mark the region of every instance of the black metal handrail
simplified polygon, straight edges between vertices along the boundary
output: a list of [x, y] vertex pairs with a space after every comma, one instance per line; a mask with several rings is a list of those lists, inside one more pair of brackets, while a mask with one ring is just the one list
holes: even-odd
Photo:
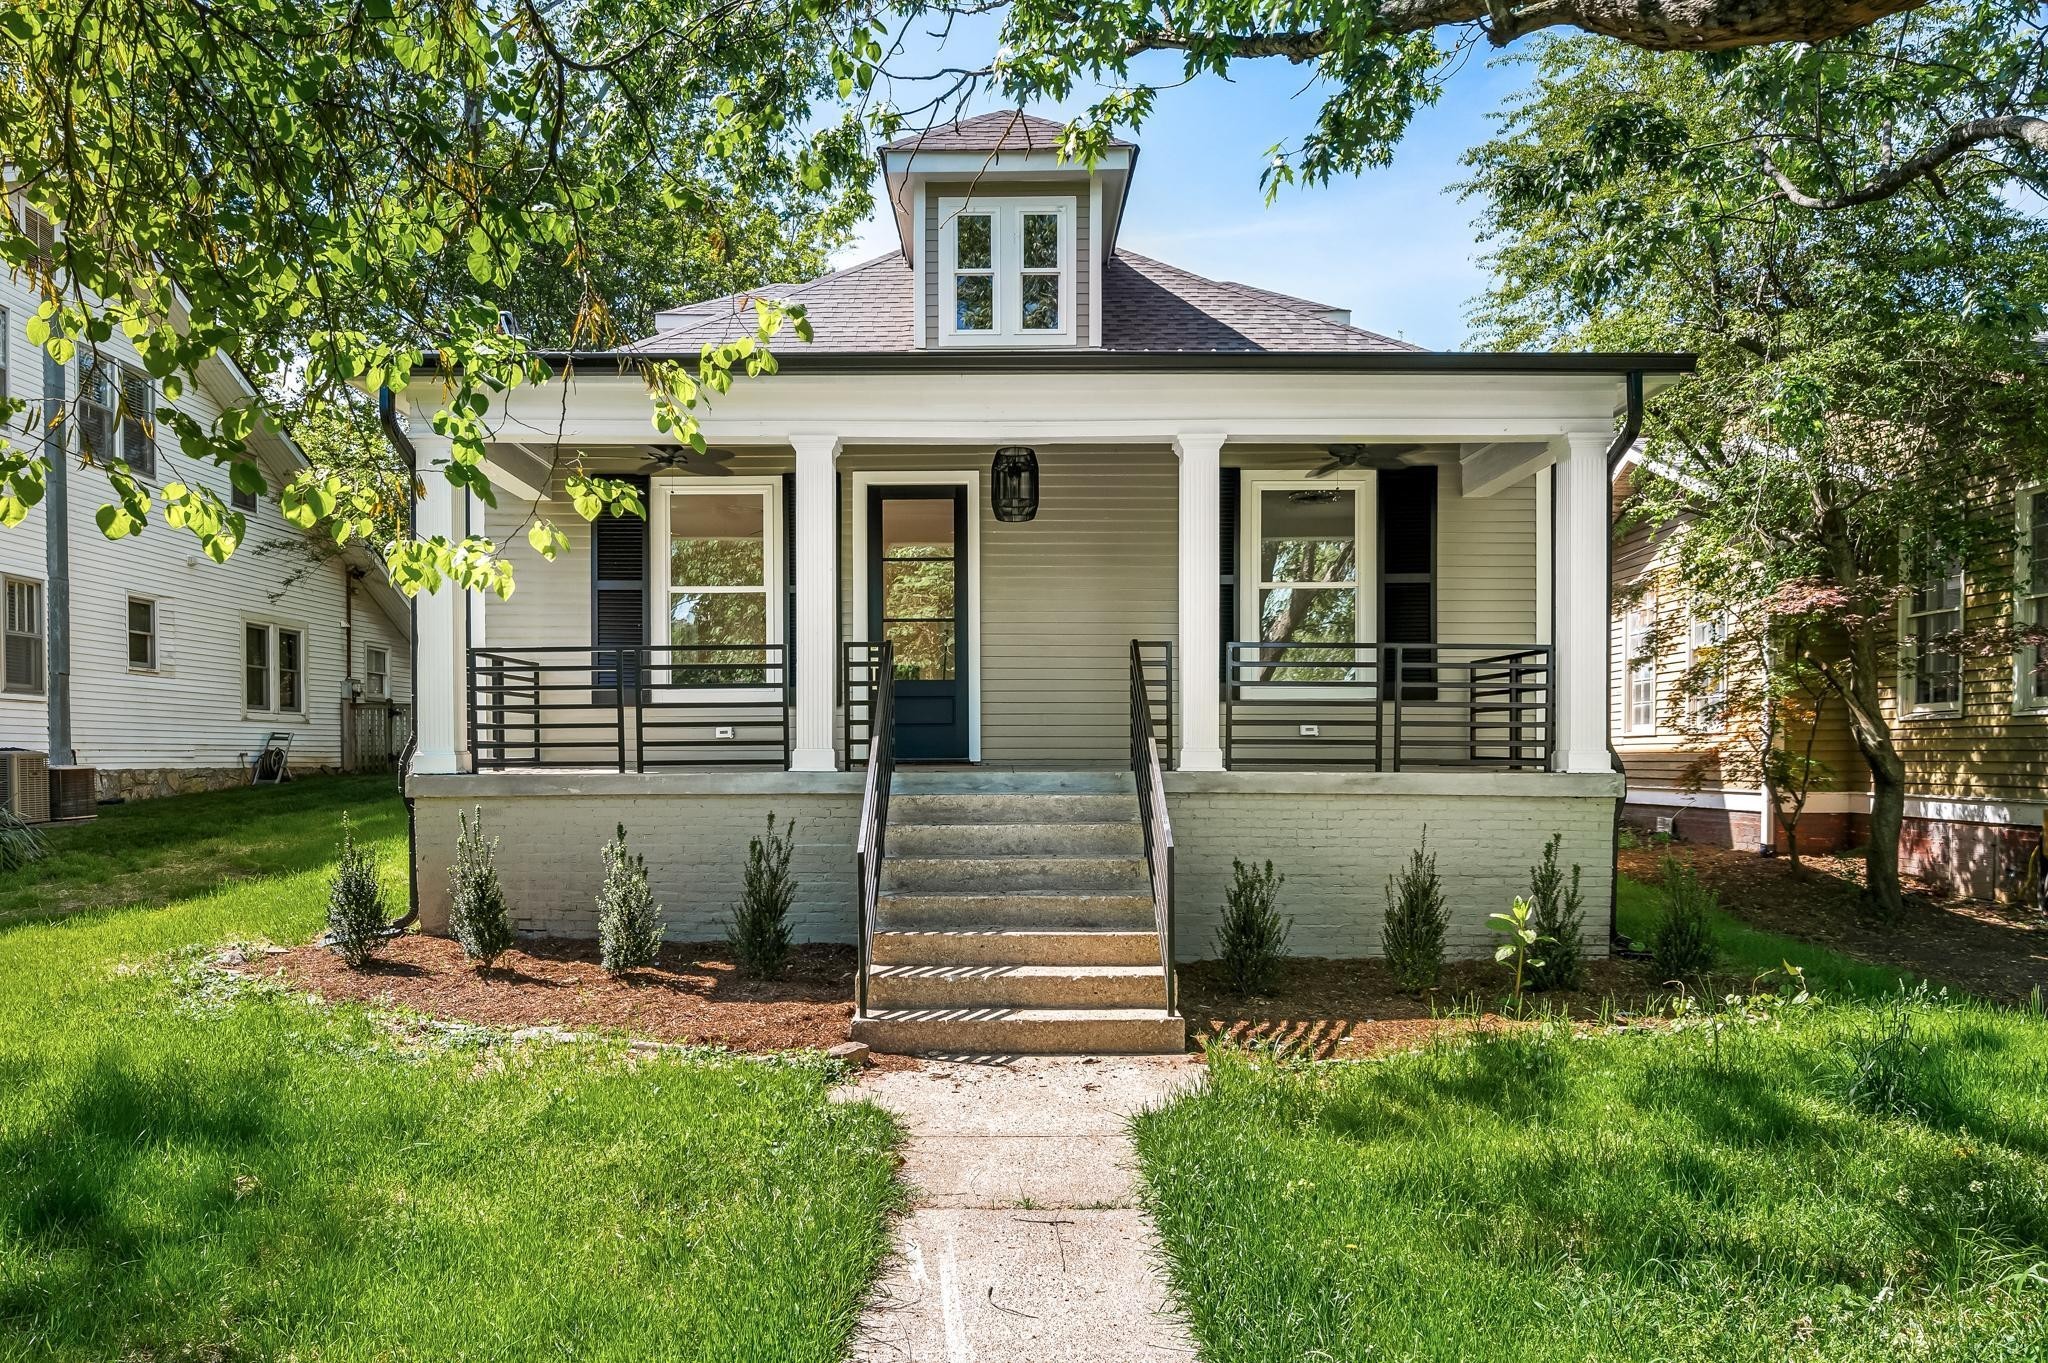
[[1528, 644], [1379, 643], [1284, 640], [1225, 644], [1222, 731], [1225, 765], [1233, 769], [1305, 769], [1391, 771], [1415, 768], [1545, 769], [1550, 763], [1555, 701], [1550, 646]]
[[785, 644], [653, 645], [612, 648], [540, 646], [515, 650], [476, 648], [467, 651], [469, 748], [476, 770], [599, 768], [637, 772], [677, 768], [788, 768], [793, 688]]
[[894, 696], [893, 645], [886, 641], [876, 646], [876, 667], [862, 806], [856, 844], [856, 871], [860, 913], [855, 989], [857, 1018], [868, 1015], [868, 979], [878, 907], [881, 870], [885, 851], [888, 809], [894, 766], [893, 700]]
[[1162, 767], [1170, 770], [1176, 766], [1175, 721], [1176, 677], [1175, 672], [1175, 646], [1172, 640], [1135, 640], [1132, 647], [1143, 673], [1147, 705], [1153, 729], [1159, 740]]
[[875, 703], [884, 644], [864, 641], [846, 641], [841, 649], [840, 700], [844, 726], [840, 758], [841, 770], [850, 770], [865, 762], [868, 745], [874, 730]]
[[1164, 981], [1164, 1008], [1169, 1015], [1177, 1014], [1177, 986], [1175, 967], [1174, 846], [1163, 781], [1163, 768], [1153, 722], [1153, 706], [1142, 642], [1133, 640], [1130, 647], [1130, 730], [1131, 766], [1135, 778], [1145, 853], [1149, 869]]

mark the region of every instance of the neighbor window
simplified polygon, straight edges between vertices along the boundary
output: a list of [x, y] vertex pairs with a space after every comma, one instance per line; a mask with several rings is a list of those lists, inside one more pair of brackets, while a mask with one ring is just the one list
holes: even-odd
[[1238, 653], [1243, 661], [1273, 664], [1241, 679], [1338, 682], [1358, 679], [1357, 667], [1372, 657], [1356, 645], [1371, 638], [1375, 612], [1371, 593], [1361, 591], [1361, 564], [1373, 563], [1371, 525], [1374, 485], [1368, 481], [1322, 481], [1299, 475], [1245, 475], [1246, 549], [1242, 562], [1256, 566], [1257, 578], [1243, 598], [1242, 639], [1290, 646]]
[[43, 690], [44, 643], [43, 589], [40, 581], [0, 577], [0, 615], [4, 615], [4, 653], [4, 670], [0, 670], [0, 684], [6, 691], [36, 693]]
[[245, 625], [245, 707], [250, 710], [294, 714], [305, 712], [305, 637], [303, 631], [285, 626], [252, 623]]
[[1072, 201], [985, 202], [956, 199], [941, 201], [941, 272], [944, 292], [941, 309], [946, 334], [958, 341], [1028, 342], [1070, 339], [1073, 335], [1074, 207]]
[[258, 505], [258, 497], [256, 493], [237, 487], [232, 487], [230, 497], [231, 506], [235, 509], [247, 513], [255, 512]]
[[1656, 663], [1651, 651], [1651, 640], [1654, 618], [1654, 605], [1646, 602], [1630, 609], [1625, 620], [1624, 645], [1628, 681], [1627, 694], [1626, 732], [1646, 734], [1655, 732], [1657, 698]]
[[[2016, 561], [2015, 622], [2020, 628], [2048, 632], [2048, 485], [2022, 491], [2017, 498], [2019, 545]], [[2048, 709], [2048, 643], [2023, 644], [2017, 653], [2015, 703], [2021, 709]]]
[[673, 686], [758, 686], [779, 680], [762, 645], [781, 640], [778, 519], [780, 480], [720, 479], [716, 484], [692, 482], [656, 483], [656, 543], [665, 567], [658, 578], [655, 622], [656, 670], [668, 669]]
[[1689, 709], [1692, 723], [1703, 728], [1718, 728], [1724, 726], [1728, 695], [1727, 667], [1724, 652], [1727, 634], [1726, 617], [1718, 614], [1706, 619], [1694, 619], [1689, 622], [1688, 639]]
[[81, 368], [79, 404], [80, 435], [84, 448], [96, 458], [105, 461], [123, 459], [136, 476], [154, 479], [156, 472], [154, 386], [146, 374], [101, 356], [87, 361]]
[[149, 671], [157, 668], [157, 610], [155, 602], [147, 599], [130, 597], [127, 604], [128, 661], [131, 669]]
[[11, 314], [6, 308], [0, 308], [0, 400], [10, 396], [10, 377], [9, 364], [10, 354]]
[[1925, 581], [1905, 602], [1903, 629], [1906, 658], [1902, 685], [1908, 713], [1948, 712], [1959, 707], [1961, 696], [1961, 661], [1955, 640], [1963, 626], [1963, 575], [1960, 563], [1948, 565]]
[[39, 211], [23, 204], [21, 217], [23, 234], [30, 240], [32, 251], [31, 265], [46, 273], [53, 268], [56, 234], [54, 225], [48, 217]]
[[367, 698], [379, 700], [386, 699], [390, 696], [389, 673], [389, 650], [374, 646], [366, 646], [365, 663], [365, 693]]

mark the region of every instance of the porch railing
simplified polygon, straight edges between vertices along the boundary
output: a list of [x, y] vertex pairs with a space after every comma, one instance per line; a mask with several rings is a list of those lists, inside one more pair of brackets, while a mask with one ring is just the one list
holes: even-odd
[[840, 702], [843, 725], [840, 752], [841, 770], [852, 770], [866, 763], [870, 739], [875, 730], [875, 715], [884, 644], [864, 641], [846, 641], [841, 647]]
[[1554, 725], [1551, 650], [1547, 645], [1289, 641], [1233, 642], [1225, 646], [1222, 731], [1225, 765], [1234, 770], [1275, 769], [1394, 771], [1422, 768], [1542, 769], [1548, 767]]
[[1162, 766], [1170, 771], [1175, 766], [1177, 747], [1175, 741], [1175, 703], [1176, 697], [1175, 646], [1172, 640], [1133, 640], [1133, 665], [1142, 676], [1144, 698], [1154, 733], [1157, 738]]
[[516, 649], [471, 648], [468, 655], [469, 747], [476, 770], [594, 768], [636, 772], [682, 768], [788, 768], [792, 689], [784, 644], [672, 645], [613, 648], [546, 646]]
[[888, 808], [894, 767], [893, 718], [894, 682], [892, 645], [886, 641], [876, 646], [870, 737], [865, 746], [865, 776], [861, 813], [856, 844], [856, 870], [859, 910], [856, 986], [856, 1017], [868, 1016], [868, 980], [878, 909], [879, 887], [885, 850]]
[[[1163, 781], [1163, 766], [1153, 720], [1154, 700], [1143, 642], [1133, 640], [1130, 649], [1130, 760], [1135, 779], [1145, 850], [1155, 910], [1155, 925], [1164, 978], [1164, 1007], [1168, 1014], [1177, 1013], [1177, 988], [1175, 968], [1174, 846]], [[1172, 694], [1170, 684], [1167, 691], [1169, 710]]]

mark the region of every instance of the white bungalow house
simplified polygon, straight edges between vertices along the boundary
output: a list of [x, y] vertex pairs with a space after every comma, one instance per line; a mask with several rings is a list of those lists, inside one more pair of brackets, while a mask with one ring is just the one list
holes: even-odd
[[[562, 379], [515, 393], [495, 414], [497, 510], [430, 495], [419, 508], [421, 534], [486, 530], [517, 555], [518, 591], [507, 601], [419, 600], [419, 747], [411, 774], [423, 923], [442, 926], [457, 813], [482, 805], [516, 917], [530, 932], [590, 934], [601, 842], [622, 821], [647, 854], [676, 938], [714, 938], [737, 893], [747, 842], [771, 813], [797, 820], [801, 936], [862, 944], [855, 1033], [887, 1048], [1179, 1049], [1171, 960], [1207, 956], [1235, 857], [1276, 863], [1296, 954], [1374, 954], [1388, 876], [1427, 833], [1447, 886], [1461, 954], [1489, 951], [1486, 915], [1507, 905], [1554, 831], [1586, 874], [1589, 949], [1605, 951], [1617, 774], [1606, 733], [1608, 466], [1632, 394], [1689, 368], [1686, 356], [1431, 353], [1354, 326], [1342, 308], [1196, 276], [1118, 246], [1136, 147], [1119, 143], [1091, 170], [1058, 161], [1055, 125], [1005, 112], [891, 144], [880, 159], [901, 248], [781, 293], [807, 307], [816, 340], [782, 346], [780, 375], [737, 384], [702, 416], [713, 454], [689, 457], [655, 439], [638, 362], [752, 330], [744, 298], [718, 298], [663, 314], [659, 332], [622, 354], [555, 356]], [[563, 498], [562, 477], [576, 463], [647, 479], [650, 518], [583, 524]], [[397, 398], [422, 468], [448, 456], [427, 430], [437, 386], [424, 373]], [[548, 564], [516, 533], [536, 503], [572, 532], [574, 552]]]

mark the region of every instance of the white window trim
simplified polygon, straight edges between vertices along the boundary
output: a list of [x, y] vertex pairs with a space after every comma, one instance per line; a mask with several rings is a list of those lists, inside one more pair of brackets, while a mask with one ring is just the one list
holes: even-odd
[[1695, 692], [1688, 697], [1689, 719], [1695, 726], [1708, 731], [1724, 731], [1727, 727], [1727, 700], [1729, 691], [1725, 651], [1728, 632], [1728, 615], [1724, 612], [1718, 612], [1704, 619], [1688, 615], [1687, 630], [1687, 669], [1689, 679], [1697, 665], [1698, 655], [1704, 645], [1701, 636], [1702, 628], [1718, 625], [1721, 637], [1719, 642], [1710, 646], [1723, 650], [1721, 684], [1715, 693], [1719, 700], [1719, 714], [1711, 725], [1705, 718], [1704, 707], [1708, 697]]
[[[1354, 492], [1354, 533], [1356, 537], [1356, 637], [1359, 642], [1377, 642], [1378, 608], [1377, 471], [1345, 470], [1317, 479], [1305, 471], [1248, 469], [1241, 472], [1239, 500], [1240, 541], [1238, 550], [1236, 642], [1254, 642], [1260, 638], [1260, 597], [1265, 585], [1260, 571], [1263, 493], [1270, 490], [1315, 489], [1347, 489]], [[1248, 697], [1268, 695], [1297, 699], [1357, 699], [1360, 693], [1352, 688], [1301, 686], [1269, 687], [1254, 683], [1242, 684], [1239, 692]], [[1376, 684], [1366, 694], [1378, 694]], [[1362, 660], [1376, 667], [1374, 659]]]
[[[242, 656], [238, 663], [237, 686], [242, 697], [244, 718], [310, 723], [312, 635], [304, 624], [295, 620], [252, 616], [241, 619], [242, 630], [238, 633], [236, 647]], [[261, 707], [250, 706], [247, 701], [246, 631], [252, 628], [265, 629], [267, 637], [266, 704]], [[299, 707], [290, 711], [278, 708], [281, 677], [280, 632], [296, 633], [300, 640], [299, 681]]]
[[[1899, 646], [1899, 664], [1895, 687], [1898, 713], [1902, 719], [1909, 720], [1956, 717], [1962, 713], [1962, 691], [1965, 680], [1958, 653], [1957, 694], [1956, 701], [1921, 705], [1914, 700], [1917, 660], [1911, 626], [1914, 616], [1911, 609], [1913, 589], [1901, 597], [1898, 604], [1897, 623]], [[1959, 627], [1967, 623], [1969, 577], [1966, 570], [1959, 568], [1956, 573], [1958, 604], [1955, 612]], [[1931, 575], [1918, 580], [1921, 586], [1932, 580]]]
[[[939, 274], [940, 334], [944, 344], [960, 346], [1073, 345], [1075, 338], [1075, 200], [1068, 198], [1031, 199], [944, 197], [938, 200], [940, 247], [935, 267]], [[1022, 327], [1022, 221], [1024, 214], [1056, 214], [1060, 225], [1060, 329], [1024, 331]], [[991, 270], [994, 280], [994, 331], [963, 331], [957, 328], [955, 249], [957, 220], [963, 213], [991, 215]]]
[[[1622, 636], [1622, 659], [1624, 683], [1622, 698], [1623, 733], [1636, 736], [1650, 736], [1657, 733], [1659, 692], [1656, 657], [1644, 655], [1655, 628], [1656, 612], [1654, 596], [1650, 596], [1624, 613]], [[1635, 699], [1635, 682], [1645, 674], [1650, 682], [1649, 719], [1647, 725], [1637, 718]]]
[[[391, 650], [386, 646], [365, 643], [363, 682], [365, 700], [389, 700], [391, 696]], [[372, 665], [372, 654], [384, 654], [384, 665], [382, 671], [385, 685], [381, 692], [371, 688], [370, 680], [377, 670]]]
[[[2048, 496], [2048, 483], [2034, 483], [2020, 487], [2015, 494], [2015, 517], [2017, 536], [2014, 553], [2013, 596], [2012, 609], [2014, 626], [2018, 627], [2028, 614], [2027, 608], [2032, 601], [2048, 596], [2048, 581], [2044, 581], [2041, 590], [2029, 592], [2028, 587], [2033, 567], [2029, 543], [2035, 501]], [[2026, 698], [2027, 681], [2026, 646], [2015, 649], [2013, 660], [2012, 710], [2014, 714], [2029, 715], [2048, 714], [2048, 693], [2029, 702]]]
[[158, 675], [163, 671], [162, 626], [162, 612], [157, 598], [130, 593], [124, 599], [124, 639], [132, 643], [134, 632], [128, 613], [135, 604], [147, 604], [150, 609], [150, 663], [141, 665], [134, 662], [131, 653], [128, 658], [128, 672], [139, 675]]
[[[784, 606], [789, 586], [784, 579], [783, 500], [779, 476], [706, 478], [683, 475], [657, 477], [650, 480], [652, 531], [648, 643], [657, 648], [668, 646], [669, 596], [675, 589], [669, 581], [670, 494], [705, 495], [756, 492], [764, 498], [764, 584], [766, 595], [766, 644], [785, 642]], [[712, 697], [744, 703], [780, 703], [784, 695], [783, 668], [771, 665], [765, 669], [769, 684], [758, 687], [661, 687], [656, 690], [661, 698]], [[706, 591], [752, 592], [752, 588], [699, 588]], [[660, 671], [659, 654], [652, 669]]]

